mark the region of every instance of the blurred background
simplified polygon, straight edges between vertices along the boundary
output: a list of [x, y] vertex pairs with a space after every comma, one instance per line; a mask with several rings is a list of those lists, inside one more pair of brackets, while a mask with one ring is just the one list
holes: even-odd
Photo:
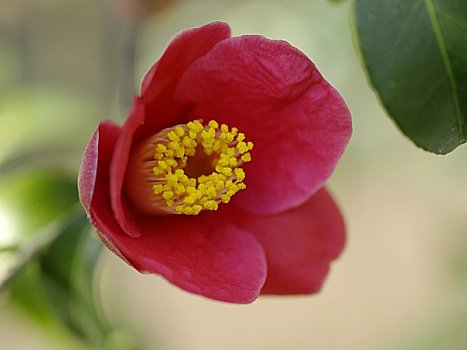
[[[353, 138], [329, 185], [345, 215], [348, 228], [348, 244], [342, 257], [336, 262], [321, 293], [310, 297], [262, 297], [252, 305], [238, 306], [212, 301], [183, 292], [159, 277], [141, 275], [107, 251], [99, 265], [98, 288], [107, 315], [120, 327], [134, 330], [138, 340], [146, 349], [195, 350], [220, 349], [260, 349], [391, 350], [436, 349], [459, 350], [467, 348], [467, 150], [463, 145], [447, 156], [437, 156], [418, 149], [404, 137], [386, 115], [368, 84], [353, 43], [351, 1], [301, 0], [266, 0], [262, 1], [218, 0], [20, 0], [0, 2], [0, 246], [0, 266], [7, 266], [13, 256], [7, 253], [27, 238], [26, 234], [67, 206], [74, 194], [74, 185], [60, 179], [75, 179], [83, 149], [100, 119], [123, 120], [144, 73], [160, 55], [171, 38], [179, 31], [215, 20], [227, 21], [236, 35], [258, 33], [271, 38], [287, 40], [310, 56], [324, 76], [343, 96], [352, 112], [354, 127]], [[56, 331], [47, 332], [4, 293], [0, 295], [0, 348], [47, 349], [82, 348]], [[32, 222], [16, 215], [25, 208], [41, 219]], [[32, 192], [40, 195], [24, 204], [19, 194]], [[40, 197], [41, 191], [52, 183], [53, 197]], [[125, 334], [116, 334], [115, 343], [130, 341]], [[27, 169], [38, 168], [32, 176]], [[29, 288], [29, 297], [38, 291]]]

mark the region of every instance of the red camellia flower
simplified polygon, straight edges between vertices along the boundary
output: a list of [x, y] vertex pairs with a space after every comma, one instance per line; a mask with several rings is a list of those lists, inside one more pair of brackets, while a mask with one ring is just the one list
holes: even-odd
[[333, 170], [351, 135], [350, 115], [341, 97], [323, 78], [310, 60], [301, 52], [286, 42], [270, 40], [258, 35], [231, 37], [229, 25], [217, 22], [183, 32], [175, 38], [144, 78], [140, 95], [135, 98], [131, 114], [121, 127], [110, 121], [101, 122], [88, 145], [82, 161], [79, 177], [80, 199], [101, 238], [108, 248], [141, 272], [159, 274], [183, 289], [214, 299], [237, 303], [251, 303], [261, 294], [311, 294], [319, 290], [328, 272], [330, 263], [341, 253], [345, 240], [345, 230], [340, 212], [330, 195], [322, 186]]

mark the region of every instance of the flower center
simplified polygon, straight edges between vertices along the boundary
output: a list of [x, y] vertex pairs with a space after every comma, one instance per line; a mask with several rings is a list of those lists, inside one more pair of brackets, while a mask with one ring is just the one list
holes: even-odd
[[140, 209], [149, 214], [158, 214], [163, 213], [176, 214], [197, 215], [203, 210], [217, 210], [220, 203], [228, 203], [233, 195], [247, 186], [243, 183], [246, 174], [240, 166], [244, 163], [251, 161], [252, 142], [245, 142], [245, 135], [238, 132], [238, 128], [230, 128], [224, 124], [220, 125], [212, 119], [207, 125], [203, 125], [200, 121], [196, 120], [191, 122], [163, 130], [142, 143], [133, 151], [130, 159], [126, 183], [127, 194], [132, 202]]

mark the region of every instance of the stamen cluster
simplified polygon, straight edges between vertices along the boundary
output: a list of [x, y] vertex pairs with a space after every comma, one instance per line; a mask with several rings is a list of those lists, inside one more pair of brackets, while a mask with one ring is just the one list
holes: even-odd
[[[241, 133], [234, 127], [230, 129], [226, 124], [220, 124], [212, 119], [207, 125], [203, 125], [200, 121], [197, 120], [166, 130], [165, 137], [156, 145], [154, 158], [158, 163], [153, 169], [153, 173], [157, 180], [153, 186], [153, 193], [165, 200], [167, 206], [175, 209], [176, 213], [191, 215], [199, 214], [203, 210], [217, 210], [220, 203], [228, 203], [233, 195], [247, 186], [242, 182], [245, 178], [245, 172], [240, 166], [244, 163], [251, 161], [251, 155], [249, 151], [253, 148], [253, 142], [245, 142], [245, 135]], [[204, 156], [211, 164], [212, 172], [195, 177], [189, 177], [185, 171], [191, 157], [199, 156], [198, 152], [203, 152]]]

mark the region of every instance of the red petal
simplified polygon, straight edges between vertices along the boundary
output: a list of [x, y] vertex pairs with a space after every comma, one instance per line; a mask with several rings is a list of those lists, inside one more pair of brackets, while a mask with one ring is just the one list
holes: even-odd
[[143, 220], [139, 221], [142, 236], [138, 238], [131, 238], [123, 232], [114, 218], [110, 209], [100, 205], [96, 205], [92, 213], [94, 223], [106, 240], [111, 242], [124, 259], [141, 272], [160, 274], [173, 283], [188, 291], [218, 300], [236, 303], [249, 303], [255, 300], [259, 294], [266, 276], [266, 261], [262, 247], [252, 235], [245, 231], [227, 223], [214, 226], [202, 221], [202, 218], [160, 218], [152, 220]]
[[266, 277], [266, 260], [262, 246], [258, 242], [251, 234], [226, 221], [207, 219], [213, 215], [195, 217], [173, 217], [160, 220], [150, 220], [140, 222], [141, 228], [145, 233], [140, 239], [130, 240], [124, 236], [121, 250], [129, 260], [133, 262], [138, 269], [162, 275], [175, 284], [188, 291], [218, 300], [237, 303], [249, 303], [255, 300], [259, 294]]
[[103, 169], [108, 169], [109, 164], [114, 145], [120, 131], [120, 127], [110, 121], [104, 121], [99, 124], [86, 148], [82, 159], [78, 177], [78, 183], [79, 197], [82, 204], [88, 213], [93, 198], [96, 184], [96, 180], [98, 172], [98, 165]]
[[122, 228], [130, 237], [139, 237], [141, 235], [134, 222], [133, 217], [130, 213], [128, 206], [124, 200], [122, 191], [129, 157], [129, 153], [133, 143], [133, 135], [137, 128], [143, 123], [144, 117], [144, 107], [139, 99], [135, 99], [133, 105], [133, 109], [122, 128], [116, 143], [111, 162], [109, 179], [110, 191], [110, 200], [115, 217]]
[[[140, 271], [160, 274], [183, 289], [215, 299], [238, 303], [249, 303], [257, 298], [266, 277], [266, 261], [262, 247], [251, 234], [224, 221], [228, 216], [208, 214], [195, 217], [176, 216], [172, 217], [138, 218], [138, 228], [142, 235], [138, 238], [129, 237], [122, 229], [115, 217], [110, 203], [109, 180], [109, 167], [120, 128], [111, 122], [102, 122], [90, 142], [86, 151], [80, 176], [80, 194], [92, 222], [104, 243], [115, 253]], [[88, 200], [91, 191], [92, 202]]]
[[152, 66], [143, 79], [141, 93], [144, 97], [145, 101], [149, 101], [168, 90], [173, 94], [175, 88], [182, 75], [191, 64], [211, 50], [214, 45], [223, 40], [229, 38], [231, 33], [230, 28], [227, 23], [217, 22], [213, 22], [198, 28], [194, 28], [182, 31], [172, 40], [159, 61]]
[[267, 217], [248, 217], [244, 228], [255, 234], [265, 250], [268, 264], [268, 274], [266, 282], [261, 292], [263, 294], [306, 294], [315, 293], [319, 291], [328, 273], [331, 262], [340, 255], [345, 243], [345, 230], [344, 223], [339, 210], [332, 198], [325, 189], [321, 189], [313, 197], [300, 207], [292, 209], [287, 212]]
[[177, 35], [171, 42], [159, 61], [154, 64], [143, 79], [141, 96], [146, 107], [146, 113], [148, 117], [145, 122], [144, 130], [152, 132], [158, 130], [178, 124], [181, 118], [184, 106], [174, 99], [174, 93], [182, 76], [189, 67], [197, 60], [209, 52], [217, 43], [230, 37], [230, 28], [227, 23], [218, 22], [214, 22], [198, 28], [186, 30]]
[[341, 97], [322, 77], [313, 64], [304, 54], [284, 41], [273, 41], [260, 36], [243, 36], [222, 41], [190, 67], [183, 77], [177, 92], [180, 99], [193, 105], [192, 109], [186, 116], [186, 120], [200, 118], [217, 120], [239, 128], [255, 145], [252, 155], [253, 161], [245, 166], [247, 174], [246, 184], [248, 188], [237, 195], [236, 203], [251, 211], [261, 213], [276, 213], [301, 204], [320, 188], [332, 172], [343, 152], [351, 134], [350, 114]]
[[[87, 146], [82, 160], [78, 178], [78, 187], [80, 200], [84, 207], [92, 224], [96, 227], [102, 227], [96, 222], [95, 211], [99, 212], [110, 206], [110, 201], [108, 187], [109, 180], [108, 178], [110, 162], [115, 144], [121, 130], [119, 126], [110, 121], [104, 121], [99, 124]], [[110, 241], [98, 231], [103, 243], [112, 251], [116, 254], [125, 259]]]
[[[120, 128], [110, 122], [103, 122], [96, 131], [88, 146], [80, 177], [80, 194], [92, 222], [104, 242], [111, 250], [140, 271], [160, 274], [183, 289], [214, 299], [238, 303], [249, 303], [257, 298], [266, 277], [266, 261], [262, 247], [252, 235], [241, 229], [223, 221], [224, 215], [201, 215], [197, 217], [186, 217], [180, 216], [172, 217], [138, 218], [138, 228], [142, 235], [138, 238], [129, 237], [122, 229], [115, 217], [110, 204], [109, 179], [109, 167], [114, 147]], [[92, 202], [88, 201], [90, 192], [92, 192]]]
[[202, 27], [184, 31], [177, 36], [170, 44], [161, 58], [149, 71], [143, 81], [141, 98], [135, 98], [133, 105], [133, 109], [122, 128], [121, 134], [116, 144], [111, 169], [110, 182], [112, 206], [119, 224], [129, 236], [137, 237], [141, 235], [132, 218], [131, 211], [122, 197], [122, 188], [131, 147], [141, 139], [158, 132], [163, 128], [178, 124], [182, 114], [183, 106], [174, 100], [173, 94], [181, 76], [192, 63], [206, 53], [218, 42], [230, 36], [230, 28], [226, 23], [215, 22]]

